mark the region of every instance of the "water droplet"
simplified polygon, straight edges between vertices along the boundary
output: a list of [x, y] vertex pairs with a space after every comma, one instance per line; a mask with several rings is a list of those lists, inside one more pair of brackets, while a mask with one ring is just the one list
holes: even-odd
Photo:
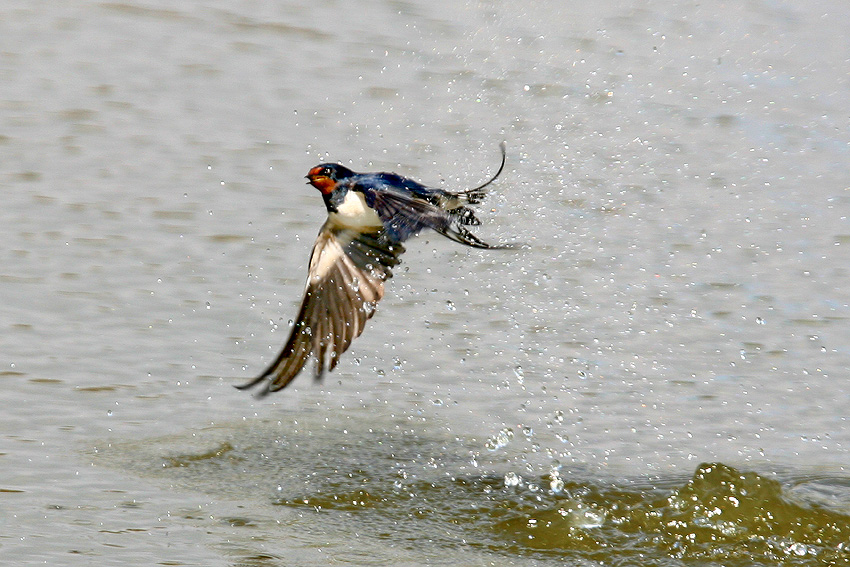
[[522, 481], [522, 477], [514, 472], [508, 472], [504, 478], [504, 482], [506, 487], [515, 487], [521, 485]]
[[559, 493], [563, 491], [565, 485], [564, 481], [560, 478], [558, 470], [553, 470], [550, 474], [550, 490], [555, 494]]
[[504, 447], [510, 443], [514, 436], [512, 429], [508, 428], [503, 428], [494, 436], [487, 440], [485, 447], [491, 451], [495, 451]]
[[519, 365], [514, 368], [514, 372], [518, 382], [521, 386], [524, 382], [524, 372], [521, 366], [520, 367]]

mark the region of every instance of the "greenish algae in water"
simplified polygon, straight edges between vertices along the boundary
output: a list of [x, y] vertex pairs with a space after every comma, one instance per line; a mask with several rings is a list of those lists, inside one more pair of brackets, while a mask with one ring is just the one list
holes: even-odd
[[532, 484], [510, 473], [504, 477], [453, 478], [435, 482], [377, 479], [362, 469], [329, 482], [319, 481], [311, 493], [279, 500], [280, 505], [313, 508], [318, 514], [332, 510], [354, 512], [370, 517], [370, 524], [381, 523], [375, 515], [394, 525], [393, 538], [406, 531], [407, 537], [433, 540], [439, 533], [460, 532], [465, 543], [508, 554], [535, 554], [561, 560], [586, 560], [619, 565], [693, 565], [720, 564], [726, 566], [781, 565], [850, 565], [850, 516], [814, 505], [796, 502], [785, 494], [779, 481], [718, 463], [700, 465], [691, 479], [679, 487], [651, 488], [604, 486], [586, 482], [564, 482], [561, 478], [545, 477]]
[[[98, 452], [103, 462], [165, 481], [168, 485], [202, 491], [239, 504], [226, 518], [227, 525], [272, 550], [283, 533], [283, 547], [296, 532], [325, 546], [323, 533], [348, 534], [369, 547], [377, 544], [407, 552], [427, 563], [452, 564], [474, 558], [488, 564], [659, 566], [850, 566], [850, 479], [840, 475], [768, 475], [741, 471], [722, 463], [701, 464], [691, 478], [603, 480], [591, 469], [550, 467], [548, 475], [517, 474], [516, 463], [497, 462], [469, 467], [468, 454], [477, 445], [389, 427], [382, 431], [355, 429], [342, 436], [334, 429], [285, 425], [233, 434], [231, 430], [201, 432], [190, 439], [179, 437], [112, 445]], [[286, 436], [272, 433], [287, 426]]]

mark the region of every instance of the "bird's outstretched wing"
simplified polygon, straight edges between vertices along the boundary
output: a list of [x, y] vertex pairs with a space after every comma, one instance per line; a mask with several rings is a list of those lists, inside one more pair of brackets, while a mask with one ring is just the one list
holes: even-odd
[[362, 332], [384, 292], [383, 282], [391, 276], [390, 268], [398, 264], [400, 255], [405, 249], [396, 240], [388, 237], [383, 229], [369, 234], [338, 227], [326, 222], [319, 234], [311, 255], [308, 280], [299, 313], [287, 342], [276, 360], [258, 377], [236, 388], [246, 389], [265, 382], [257, 396], [261, 397], [286, 387], [304, 367], [312, 354], [316, 359], [316, 379], [320, 379], [326, 367], [333, 371], [341, 355]]
[[428, 200], [420, 198], [408, 192], [389, 186], [377, 191], [368, 186], [355, 185], [352, 189], [363, 193], [368, 206], [376, 210], [383, 223], [387, 236], [396, 241], [401, 242], [425, 229], [431, 229], [454, 241], [473, 247], [487, 249], [508, 248], [512, 246], [492, 245], [482, 241], [463, 226], [477, 223], [477, 219], [470, 219], [471, 210], [463, 206], [452, 209], [445, 209]]

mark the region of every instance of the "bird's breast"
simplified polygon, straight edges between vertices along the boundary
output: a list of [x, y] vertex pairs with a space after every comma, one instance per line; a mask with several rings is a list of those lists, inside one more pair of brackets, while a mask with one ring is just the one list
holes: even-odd
[[348, 191], [343, 200], [336, 208], [336, 212], [331, 212], [328, 217], [332, 222], [338, 225], [356, 229], [379, 228], [383, 226], [382, 222], [376, 211], [366, 204], [364, 195], [357, 191]]

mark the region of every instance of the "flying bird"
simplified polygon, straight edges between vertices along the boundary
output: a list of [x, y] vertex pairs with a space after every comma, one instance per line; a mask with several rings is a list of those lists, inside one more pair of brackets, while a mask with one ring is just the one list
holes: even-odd
[[259, 385], [258, 398], [283, 389], [297, 376], [312, 356], [316, 359], [315, 380], [321, 379], [326, 368], [331, 372], [353, 340], [361, 334], [384, 293], [384, 281], [392, 276], [391, 269], [399, 263], [404, 241], [426, 229], [431, 229], [456, 242], [480, 249], [505, 249], [512, 245], [490, 245], [472, 234], [466, 227], [481, 224], [469, 205], [478, 204], [486, 195], [485, 189], [500, 176], [505, 166], [506, 152], [504, 142], [500, 146], [502, 156], [501, 165], [493, 177], [476, 188], [460, 192], [451, 192], [426, 186], [394, 173], [355, 173], [341, 164], [327, 163], [314, 166], [305, 177], [321, 193], [329, 215], [320, 230], [312, 251], [304, 297], [288, 340], [277, 358], [257, 377], [236, 388], [245, 389]]

